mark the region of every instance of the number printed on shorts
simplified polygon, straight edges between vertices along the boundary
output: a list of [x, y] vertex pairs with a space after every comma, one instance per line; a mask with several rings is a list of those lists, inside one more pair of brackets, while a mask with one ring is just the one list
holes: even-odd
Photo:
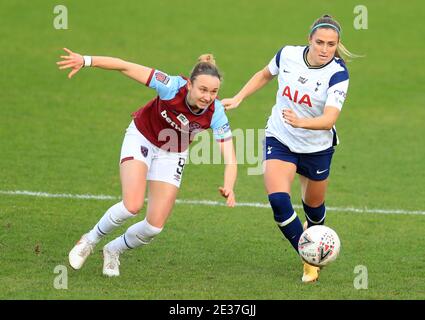
[[181, 176], [184, 168], [185, 162], [185, 158], [180, 157], [177, 166], [176, 173], [174, 174], [174, 178], [176, 181], [180, 181], [181, 180]]
[[182, 176], [184, 165], [186, 161], [185, 158], [179, 158], [179, 163], [178, 161], [177, 166], [176, 173], [174, 175], [174, 180], [179, 181], [180, 181]]
[[176, 170], [179, 175], [181, 175], [183, 171], [185, 163], [185, 158], [180, 157], [178, 162], [178, 166]]

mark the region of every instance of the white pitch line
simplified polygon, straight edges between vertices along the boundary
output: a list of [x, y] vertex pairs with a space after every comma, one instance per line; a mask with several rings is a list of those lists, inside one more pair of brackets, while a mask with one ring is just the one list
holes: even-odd
[[[44, 192], [22, 191], [17, 190], [15, 191], [6, 191], [0, 190], [0, 194], [7, 195], [36, 196], [34, 197], [56, 198], [80, 199], [97, 200], [118, 200], [122, 197], [106, 195], [93, 195], [85, 194], [81, 195], [77, 194], [53, 194]], [[327, 211], [349, 212], [356, 213], [392, 214], [404, 214], [425, 215], [425, 211], [415, 211], [399, 209], [372, 209], [364, 208], [342, 207], [326, 207]], [[219, 206], [225, 206], [224, 202], [213, 201], [209, 200], [193, 200], [177, 199], [176, 204], [196, 205]], [[265, 203], [245, 202], [238, 202], [236, 207], [253, 207], [270, 209], [270, 205]], [[294, 205], [294, 208], [300, 209], [303, 207], [299, 205]]]

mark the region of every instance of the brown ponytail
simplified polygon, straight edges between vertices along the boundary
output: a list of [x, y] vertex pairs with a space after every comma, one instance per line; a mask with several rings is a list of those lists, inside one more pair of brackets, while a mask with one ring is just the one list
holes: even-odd
[[217, 77], [220, 81], [222, 80], [222, 76], [216, 66], [216, 63], [213, 55], [211, 54], [202, 54], [198, 59], [197, 63], [194, 67], [191, 72], [190, 78], [191, 82], [195, 81], [196, 77], [200, 75], [210, 75], [214, 77]]

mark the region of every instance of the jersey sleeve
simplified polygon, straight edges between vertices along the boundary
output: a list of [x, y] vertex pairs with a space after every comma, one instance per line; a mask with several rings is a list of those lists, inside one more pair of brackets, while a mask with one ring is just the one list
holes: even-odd
[[268, 65], [269, 70], [272, 75], [276, 76], [279, 72], [280, 65], [281, 55], [283, 48], [281, 48], [271, 60]]
[[151, 73], [146, 84], [149, 88], [155, 89], [159, 96], [163, 100], [169, 100], [173, 98], [181, 87], [185, 85], [188, 82], [180, 76], [170, 76], [163, 72], [158, 70], [152, 69]]
[[340, 71], [334, 74], [331, 78], [329, 83], [329, 87], [327, 91], [327, 98], [325, 106], [332, 106], [337, 108], [341, 110], [343, 105], [346, 98], [347, 93], [349, 84], [349, 78], [348, 71], [345, 69], [344, 71]]
[[214, 139], [221, 142], [229, 139], [232, 138], [232, 134], [228, 119], [225, 113], [224, 107], [223, 106], [219, 100], [215, 100], [215, 108], [214, 113], [211, 120], [211, 124], [210, 126], [213, 131]]

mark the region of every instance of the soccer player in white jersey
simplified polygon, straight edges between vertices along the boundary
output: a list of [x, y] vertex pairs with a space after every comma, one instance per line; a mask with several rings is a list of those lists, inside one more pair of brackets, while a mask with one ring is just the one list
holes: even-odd
[[[354, 57], [341, 43], [341, 26], [331, 16], [325, 15], [315, 21], [310, 29], [307, 46], [285, 46], [277, 52], [266, 67], [255, 74], [233, 98], [221, 100], [226, 109], [236, 108], [244, 99], [258, 90], [277, 76], [279, 86], [276, 96], [276, 101], [266, 127], [266, 137], [264, 145], [264, 158], [265, 164], [264, 183], [277, 225], [298, 253], [298, 241], [303, 231], [303, 227], [291, 203], [290, 196], [291, 187], [296, 173], [299, 174], [302, 190], [302, 200], [306, 218], [304, 229], [313, 225], [324, 224], [326, 212], [325, 205], [325, 197], [331, 165], [331, 159], [334, 152], [334, 146], [338, 144], [335, 125], [346, 97], [349, 80], [348, 72], [340, 53]], [[303, 282], [312, 282], [318, 280], [320, 269], [304, 262]]]
[[226, 203], [230, 208], [235, 205], [234, 185], [237, 173], [236, 158], [232, 140], [232, 134], [224, 108], [220, 101], [216, 99], [221, 82], [221, 76], [216, 66], [213, 56], [209, 54], [201, 56], [192, 71], [189, 79], [181, 76], [170, 76], [158, 70], [122, 60], [117, 58], [94, 56], [83, 56], [68, 49], [64, 49], [67, 53], [58, 64], [61, 69], [72, 69], [68, 76], [70, 78], [84, 66], [89, 66], [109, 70], [116, 70], [133, 79], [155, 90], [158, 95], [133, 114], [133, 119], [125, 134], [120, 156], [120, 172], [123, 200], [109, 208], [96, 225], [78, 241], [69, 254], [69, 263], [75, 269], [80, 269], [98, 242], [104, 237], [140, 211], [144, 203], [146, 186], [148, 180], [148, 205], [145, 219], [130, 226], [124, 234], [104, 246], [103, 251], [104, 259], [103, 274], [107, 276], [119, 276], [119, 255], [126, 250], [146, 245], [161, 232], [172, 211], [180, 185], [189, 145], [194, 139], [195, 135], [201, 131], [211, 128], [223, 155], [225, 164], [224, 183], [219, 189], [220, 194], [227, 199]]

